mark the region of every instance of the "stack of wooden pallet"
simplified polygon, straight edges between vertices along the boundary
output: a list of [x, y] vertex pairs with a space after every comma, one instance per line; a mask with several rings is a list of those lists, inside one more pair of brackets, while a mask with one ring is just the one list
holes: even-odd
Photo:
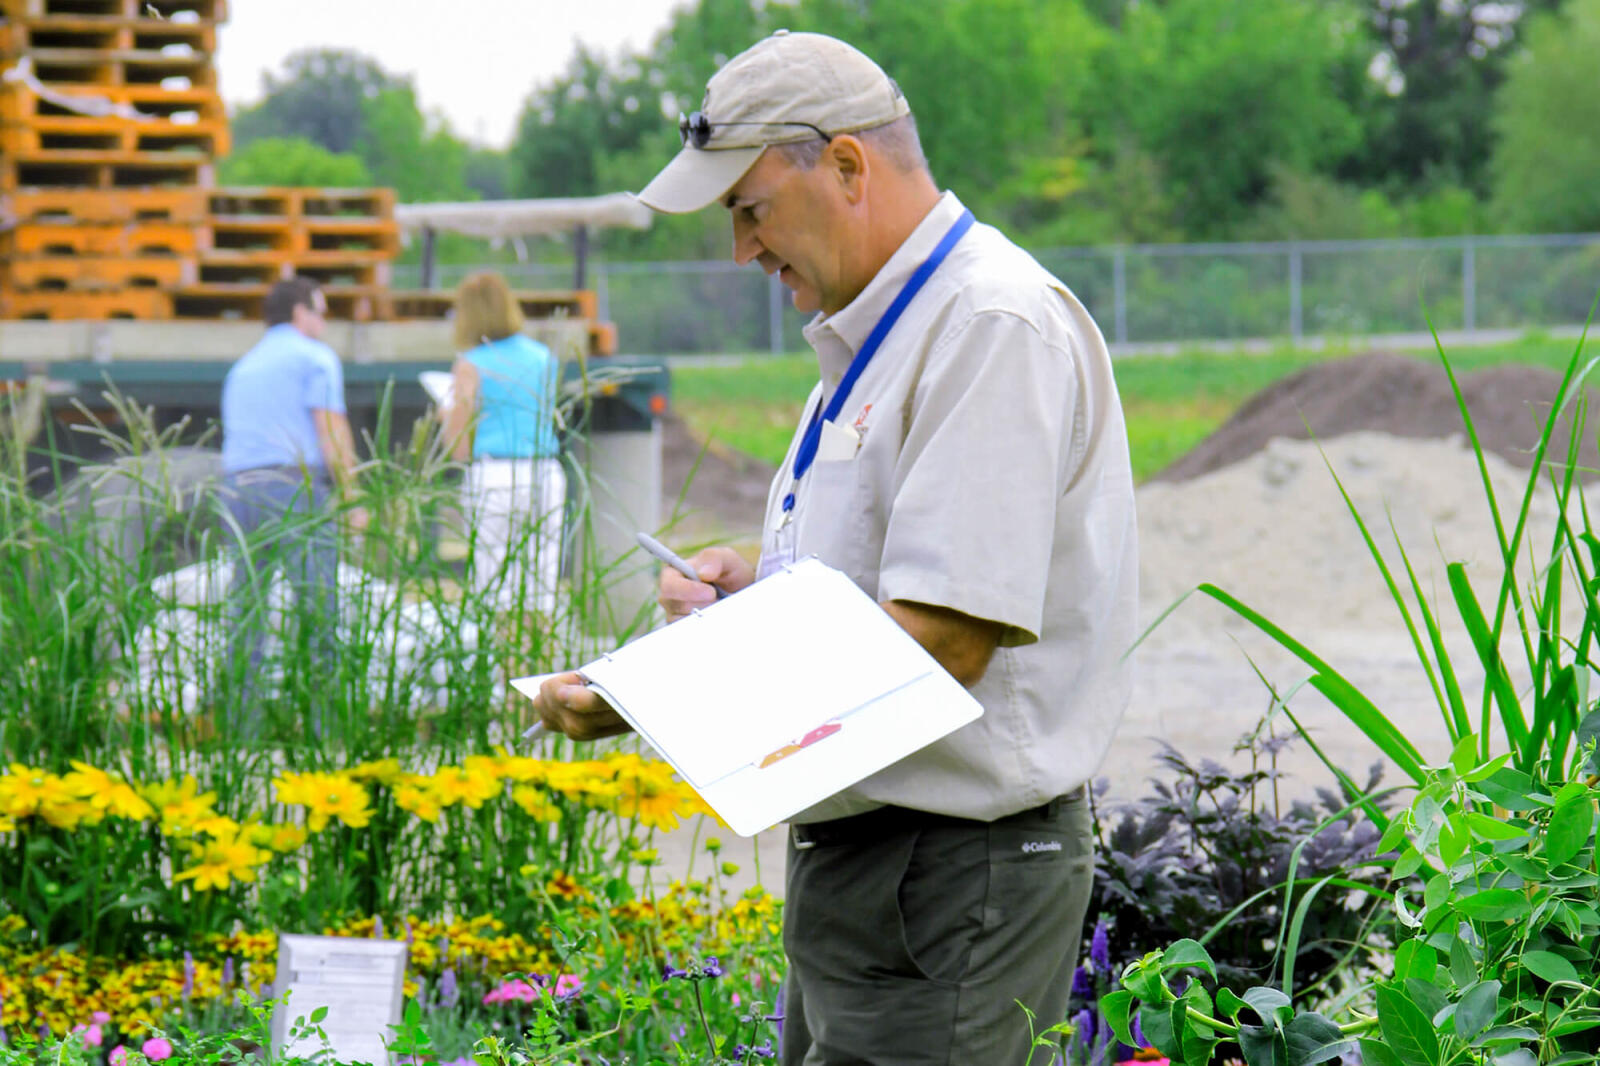
[[229, 149], [229, 128], [213, 65], [218, 23], [227, 18], [226, 0], [0, 0], [0, 317], [58, 319], [256, 317], [272, 281], [298, 273], [325, 281], [335, 313], [358, 318], [384, 317], [388, 264], [399, 249], [392, 190], [230, 189], [214, 187], [214, 160]]

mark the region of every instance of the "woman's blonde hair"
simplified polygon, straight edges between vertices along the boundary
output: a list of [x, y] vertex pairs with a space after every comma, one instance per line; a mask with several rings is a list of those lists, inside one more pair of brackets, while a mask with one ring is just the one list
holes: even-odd
[[497, 341], [522, 331], [525, 317], [503, 278], [495, 272], [479, 272], [468, 277], [460, 283], [455, 296], [454, 338], [457, 351], [467, 351], [489, 341]]

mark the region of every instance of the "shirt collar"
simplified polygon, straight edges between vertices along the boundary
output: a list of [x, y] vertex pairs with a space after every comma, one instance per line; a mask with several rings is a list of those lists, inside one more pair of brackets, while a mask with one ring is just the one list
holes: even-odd
[[848, 305], [831, 315], [818, 315], [802, 329], [804, 337], [818, 353], [823, 380], [829, 391], [841, 379], [849, 364], [910, 277], [935, 248], [965, 209], [953, 192], [945, 191], [934, 206], [878, 272]]

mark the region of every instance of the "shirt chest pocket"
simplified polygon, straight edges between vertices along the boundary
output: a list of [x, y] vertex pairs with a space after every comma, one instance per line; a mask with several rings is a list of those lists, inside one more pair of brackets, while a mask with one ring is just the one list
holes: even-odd
[[868, 555], [864, 466], [857, 458], [815, 462], [808, 473], [800, 515], [799, 556], [815, 555], [826, 564], [847, 574], [870, 594], [875, 586], [875, 572], [869, 576], [864, 565]]

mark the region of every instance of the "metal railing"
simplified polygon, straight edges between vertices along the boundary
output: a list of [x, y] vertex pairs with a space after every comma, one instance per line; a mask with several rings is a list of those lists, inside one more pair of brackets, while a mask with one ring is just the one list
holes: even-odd
[[[1114, 346], [1283, 340], [1297, 344], [1320, 338], [1423, 332], [1431, 322], [1440, 331], [1516, 330], [1561, 327], [1584, 322], [1600, 286], [1600, 234], [1256, 243], [1139, 245], [1033, 250], [1036, 257], [1082, 299]], [[591, 262], [602, 317], [617, 324], [623, 352], [655, 355], [781, 353], [804, 349], [800, 330], [808, 317], [792, 310], [787, 291], [776, 279], [726, 261]], [[518, 288], [570, 286], [571, 265], [530, 263], [496, 267]], [[436, 284], [452, 286], [474, 267], [441, 265]], [[396, 267], [396, 287], [416, 284], [414, 268]]]

